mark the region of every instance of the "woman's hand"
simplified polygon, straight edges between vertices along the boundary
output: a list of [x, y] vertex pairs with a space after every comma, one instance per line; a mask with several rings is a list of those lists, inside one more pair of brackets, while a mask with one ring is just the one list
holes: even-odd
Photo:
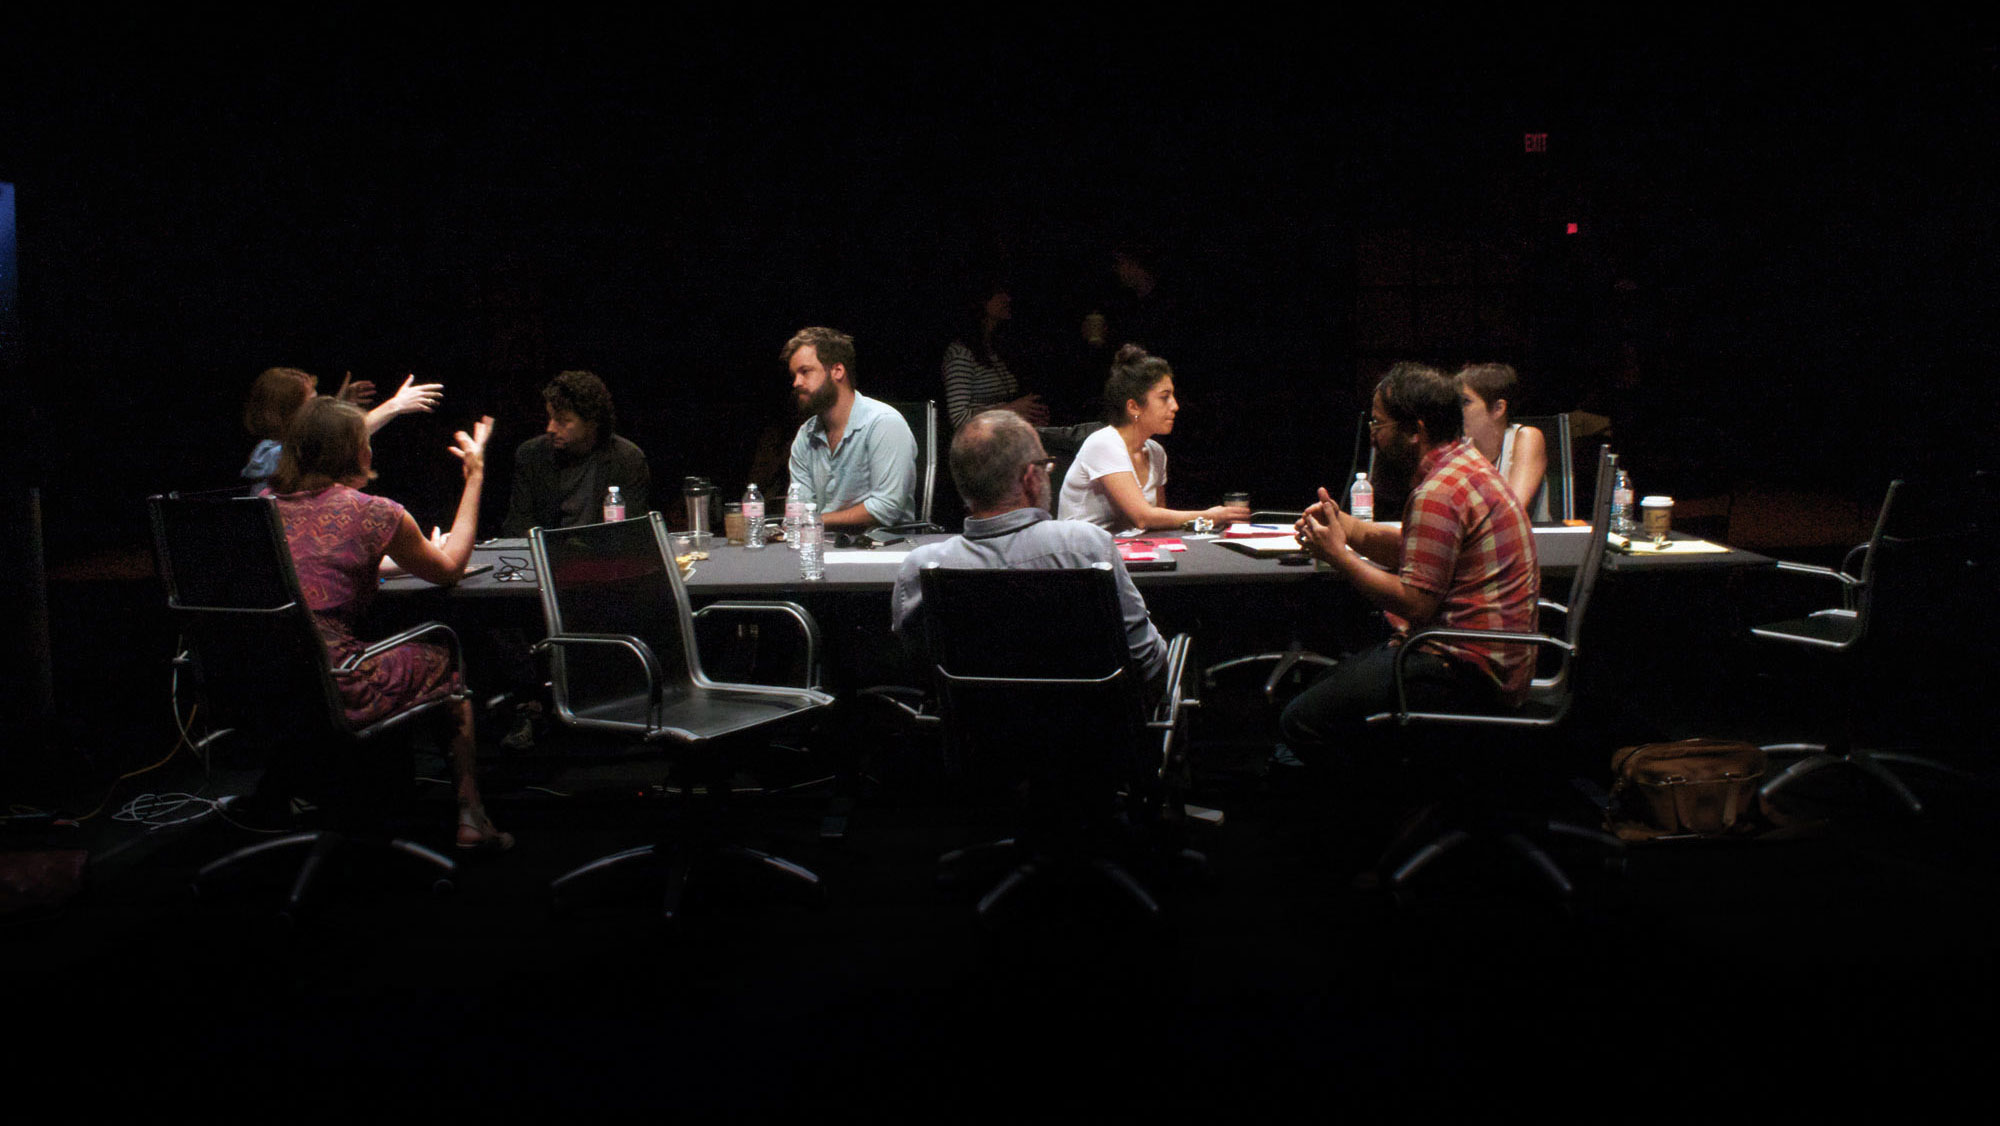
[[1246, 505], [1218, 505], [1205, 510], [1203, 516], [1215, 522], [1218, 528], [1223, 527], [1231, 523], [1248, 521], [1251, 516], [1251, 509]]
[[471, 435], [462, 430], [454, 433], [454, 444], [449, 451], [461, 461], [465, 478], [469, 480], [477, 476], [483, 476], [485, 448], [493, 428], [494, 420], [489, 416], [483, 416], [474, 426]]
[[1038, 394], [1030, 393], [1009, 402], [1001, 404], [1002, 408], [1014, 412], [1032, 425], [1046, 425], [1049, 417], [1049, 411]]
[[335, 394], [338, 399], [349, 403], [365, 411], [371, 407], [376, 397], [376, 389], [372, 381], [365, 380], [357, 381], [353, 380], [351, 372], [347, 372]]
[[416, 412], [430, 412], [442, 401], [442, 383], [415, 384], [414, 374], [410, 374], [400, 389], [375, 412], [387, 417]]

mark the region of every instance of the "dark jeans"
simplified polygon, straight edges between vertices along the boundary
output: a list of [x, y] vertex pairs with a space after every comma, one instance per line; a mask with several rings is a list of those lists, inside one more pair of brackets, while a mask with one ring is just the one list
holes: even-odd
[[[1384, 643], [1344, 659], [1290, 702], [1281, 715], [1280, 726], [1287, 743], [1303, 760], [1331, 756], [1376, 757], [1392, 744], [1392, 728], [1372, 729], [1364, 722], [1369, 716], [1395, 710], [1397, 705], [1393, 675], [1396, 648]], [[1404, 666], [1408, 705], [1420, 711], [1491, 708], [1499, 703], [1498, 687], [1478, 669], [1425, 650], [1412, 654]]]

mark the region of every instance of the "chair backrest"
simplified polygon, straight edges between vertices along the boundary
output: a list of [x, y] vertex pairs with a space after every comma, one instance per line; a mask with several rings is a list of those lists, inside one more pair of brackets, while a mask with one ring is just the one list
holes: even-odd
[[908, 422], [917, 443], [916, 479], [918, 486], [917, 504], [918, 508], [917, 523], [930, 523], [932, 519], [938, 463], [938, 414], [935, 401], [927, 400], [918, 402], [889, 402]]
[[[1337, 498], [1345, 507], [1347, 491], [1358, 473], [1367, 472], [1372, 483], [1376, 478], [1376, 451], [1371, 440], [1369, 424], [1372, 416], [1370, 410], [1362, 410], [1359, 415], [1356, 437], [1347, 476], [1341, 485]], [[1377, 513], [1382, 511], [1378, 506]]]
[[[651, 650], [660, 670], [663, 701], [684, 698], [695, 685], [705, 683], [695, 646], [691, 609], [661, 513], [652, 512], [640, 518], [566, 528], [535, 528], [530, 531], [530, 547], [541, 579], [540, 590], [547, 632], [554, 635], [623, 635], [637, 638]], [[557, 706], [584, 717], [594, 706], [646, 693], [644, 668], [630, 652], [607, 648], [558, 648], [552, 652], [551, 667]]]
[[1591, 530], [1583, 556], [1572, 578], [1568, 597], [1564, 639], [1573, 645], [1577, 644], [1583, 621], [1607, 552], [1611, 518], [1612, 485], [1616, 472], [1616, 457], [1607, 445], [1600, 448], [1595, 483]]
[[1856, 613], [1856, 629], [1853, 640], [1857, 643], [1868, 633], [1877, 603], [1877, 575], [1899, 493], [1906, 483], [1898, 478], [1890, 482], [1868, 542], [1862, 553], [1857, 584], [1850, 593], [1851, 607]]
[[1087, 568], [1038, 570], [976, 570], [927, 566], [921, 573], [926, 648], [941, 699], [947, 738], [961, 764], [976, 776], [996, 781], [1016, 774], [1055, 792], [1085, 798], [1117, 783], [1146, 727], [1141, 672], [1132, 664], [1110, 565], [1101, 563]]
[[326, 651], [302, 594], [274, 500], [263, 496], [169, 494], [148, 499], [154, 543], [172, 619], [195, 658], [212, 722], [262, 740], [308, 732], [330, 734], [349, 730], [328, 667]]
[[1533, 519], [1566, 521], [1575, 518], [1574, 468], [1569, 414], [1545, 416], [1523, 416], [1512, 420], [1522, 426], [1537, 428], [1544, 436], [1547, 449], [1547, 466], [1542, 485], [1530, 507], [1530, 514]]

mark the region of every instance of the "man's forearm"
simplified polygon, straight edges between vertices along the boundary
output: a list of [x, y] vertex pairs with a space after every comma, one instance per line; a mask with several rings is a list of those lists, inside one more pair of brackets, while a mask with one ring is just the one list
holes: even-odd
[[878, 522], [862, 503], [848, 507], [822, 516], [823, 526], [830, 528], [873, 528]]

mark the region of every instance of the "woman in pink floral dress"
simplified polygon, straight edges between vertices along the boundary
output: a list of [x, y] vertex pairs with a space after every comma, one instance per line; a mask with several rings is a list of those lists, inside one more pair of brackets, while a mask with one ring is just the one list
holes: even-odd
[[[462, 462], [464, 487], [450, 534], [428, 539], [400, 503], [359, 491], [373, 476], [366, 415], [352, 405], [330, 397], [314, 397], [304, 403], [290, 422], [273, 488], [301, 586], [333, 665], [338, 665], [367, 647], [353, 632], [377, 587], [377, 573], [385, 555], [410, 573], [446, 585], [461, 578], [474, 541], [483, 476], [483, 457], [493, 419], [483, 417], [471, 433], [456, 432], [451, 452]], [[458, 800], [457, 846], [462, 849], [500, 851], [512, 846], [513, 837], [494, 828], [477, 789], [472, 706], [444, 647], [419, 643], [397, 647], [335, 677], [348, 720], [361, 726], [410, 706], [451, 695], [454, 726], [449, 748]]]

